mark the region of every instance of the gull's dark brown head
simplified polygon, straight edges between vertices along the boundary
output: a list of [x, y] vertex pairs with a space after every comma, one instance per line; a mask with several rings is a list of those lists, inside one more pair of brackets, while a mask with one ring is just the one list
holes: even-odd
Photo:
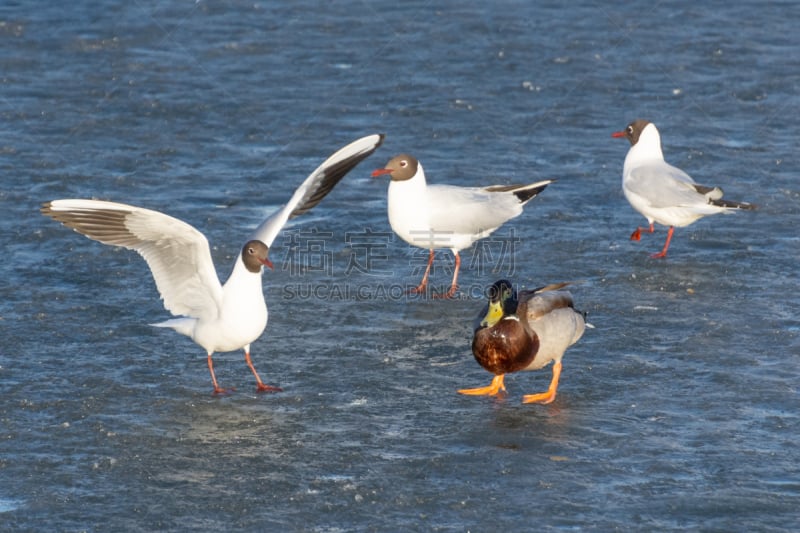
[[625, 129], [625, 130], [612, 133], [612, 137], [617, 138], [627, 138], [632, 146], [638, 142], [641, 134], [644, 129], [651, 122], [643, 119], [637, 119], [629, 124]]
[[269, 248], [266, 244], [258, 240], [249, 240], [243, 247], [241, 252], [242, 260], [247, 270], [253, 273], [259, 273], [262, 266], [266, 266], [273, 270], [273, 263], [268, 259]]
[[393, 181], [404, 181], [412, 178], [416, 175], [419, 163], [417, 159], [408, 154], [400, 154], [389, 161], [384, 168], [377, 169], [371, 174], [374, 178], [388, 173]]

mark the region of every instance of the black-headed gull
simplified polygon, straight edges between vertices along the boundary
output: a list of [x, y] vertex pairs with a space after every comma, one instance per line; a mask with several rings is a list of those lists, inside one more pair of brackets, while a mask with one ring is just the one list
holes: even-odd
[[273, 267], [268, 258], [269, 247], [288, 220], [306, 212], [318, 204], [348, 172], [377, 149], [383, 141], [383, 135], [374, 134], [357, 140], [334, 153], [324, 162], [300, 185], [286, 205], [261, 223], [241, 249], [228, 280], [222, 286], [214, 268], [207, 238], [191, 225], [160, 212], [113, 202], [77, 199], [56, 200], [43, 204], [41, 212], [93, 240], [134, 250], [146, 260], [166, 309], [178, 317], [152, 325], [170, 328], [189, 337], [206, 350], [208, 366], [216, 393], [227, 392], [218, 385], [213, 366], [212, 353], [244, 349], [246, 363], [255, 376], [258, 391], [277, 391], [281, 389], [263, 384], [251, 361], [249, 345], [260, 336], [266, 327], [268, 314], [261, 283], [262, 266]]
[[478, 317], [473, 334], [472, 351], [478, 363], [495, 376], [491, 384], [485, 387], [458, 390], [459, 393], [470, 395], [495, 395], [505, 390], [503, 375], [517, 371], [538, 370], [553, 362], [551, 384], [546, 392], [523, 396], [523, 403], [550, 403], [555, 399], [562, 367], [561, 361], [566, 349], [580, 339], [586, 326], [584, 315], [574, 309], [571, 293], [561, 290], [567, 283], [551, 285], [528, 291], [516, 292], [508, 280], [499, 280], [490, 287], [488, 303]]
[[436, 249], [449, 248], [456, 258], [452, 282], [449, 290], [443, 297], [452, 297], [456, 292], [460, 260], [459, 251], [469, 247], [474, 242], [488, 236], [506, 222], [522, 213], [524, 205], [546, 188], [554, 180], [546, 180], [527, 185], [498, 185], [486, 187], [464, 187], [448, 185], [428, 185], [422, 165], [416, 158], [407, 154], [401, 154], [391, 159], [384, 168], [377, 169], [372, 173], [373, 177], [389, 174], [391, 178], [388, 190], [388, 218], [393, 231], [410, 245], [430, 250], [426, 271], [421, 282], [412, 292], [424, 292]]
[[625, 130], [613, 133], [612, 137], [629, 139], [631, 146], [624, 161], [622, 185], [624, 194], [631, 205], [648, 220], [649, 228], [637, 227], [629, 239], [639, 241], [642, 232], [654, 233], [654, 221], [669, 228], [663, 251], [650, 255], [655, 258], [665, 258], [675, 227], [686, 227], [704, 216], [722, 213], [727, 214], [739, 209], [750, 210], [757, 207], [751, 203], [722, 200], [723, 192], [721, 188], [699, 185], [685, 172], [665, 162], [661, 146], [660, 134], [653, 123], [640, 119], [629, 124]]

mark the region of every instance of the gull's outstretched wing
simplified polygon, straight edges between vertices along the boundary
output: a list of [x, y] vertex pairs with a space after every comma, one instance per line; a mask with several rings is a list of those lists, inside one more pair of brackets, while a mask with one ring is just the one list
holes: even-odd
[[110, 245], [120, 246], [137, 251], [147, 262], [166, 309], [176, 315], [183, 315], [196, 318], [213, 318], [217, 316], [222, 302], [222, 288], [214, 267], [207, 238], [191, 225], [163, 213], [124, 204], [103, 201], [76, 199], [62, 199], [43, 204], [41, 212], [91, 239]]
[[309, 211], [319, 203], [349, 171], [374, 152], [383, 143], [384, 134], [373, 134], [357, 140], [340, 149], [323, 162], [297, 189], [286, 205], [262, 222], [249, 238], [262, 241], [269, 247], [288, 220]]

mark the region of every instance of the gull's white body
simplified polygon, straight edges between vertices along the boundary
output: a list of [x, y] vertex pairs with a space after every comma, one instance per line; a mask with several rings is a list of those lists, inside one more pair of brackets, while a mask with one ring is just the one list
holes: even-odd
[[[423, 164], [419, 163], [416, 174], [411, 179], [400, 181], [390, 180], [388, 191], [388, 218], [393, 231], [406, 242], [414, 246], [426, 249], [450, 249], [455, 253], [469, 247], [476, 241], [488, 236], [506, 222], [522, 213], [524, 204], [511, 192], [489, 192], [485, 188], [444, 185], [427, 185]], [[548, 185], [553, 180], [545, 180], [537, 185]]]
[[420, 284], [409, 292], [418, 293], [424, 291], [434, 258], [434, 249], [449, 248], [454, 255], [455, 261], [451, 286], [445, 297], [451, 297], [456, 293], [460, 259], [459, 251], [468, 247], [475, 241], [486, 237], [507, 221], [521, 213], [525, 204], [541, 192], [553, 180], [548, 180], [528, 185], [491, 186], [482, 188], [427, 184], [423, 167], [416, 158], [407, 154], [401, 154], [391, 159], [384, 167], [373, 172], [373, 177], [387, 174], [391, 176], [388, 192], [388, 217], [393, 231], [410, 245], [429, 250], [428, 264]]
[[697, 184], [687, 173], [669, 164], [664, 160], [659, 133], [655, 125], [651, 123], [643, 129], [637, 143], [630, 147], [624, 163], [622, 185], [623, 191], [631, 206], [651, 223], [655, 222], [665, 226], [684, 227], [707, 215], [732, 212], [733, 208], [717, 206], [709, 203], [709, 199], [718, 199], [722, 197], [722, 190], [717, 187], [704, 194], [698, 192], [693, 186]]
[[261, 275], [248, 272], [244, 266], [243, 262], [239, 259], [227, 281], [221, 288], [221, 299], [215, 303], [218, 311], [203, 318], [185, 317], [172, 319], [151, 325], [159, 327], [168, 327], [191, 338], [208, 353], [232, 351], [247, 347], [263, 333], [268, 321], [268, 309], [263, 295]]
[[744, 209], [749, 210], [756, 209], [752, 203], [722, 200], [723, 192], [719, 187], [710, 187], [697, 184], [687, 173], [665, 162], [661, 147], [660, 135], [655, 125], [645, 120], [639, 119], [629, 124], [624, 131], [614, 132], [611, 137], [627, 139], [631, 145], [624, 161], [622, 183], [623, 191], [631, 206], [648, 220], [649, 228], [637, 227], [630, 238], [635, 241], [640, 240], [642, 232], [654, 233], [654, 222], [669, 227], [665, 243], [661, 251], [650, 256], [656, 258], [662, 258], [666, 256], [675, 228], [688, 226], [704, 216]]

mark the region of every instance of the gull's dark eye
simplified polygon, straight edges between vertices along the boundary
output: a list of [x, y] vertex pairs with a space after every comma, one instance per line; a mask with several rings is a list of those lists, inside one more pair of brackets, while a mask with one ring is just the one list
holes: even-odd
[[402, 167], [406, 167], [408, 164], [409, 163], [405, 160], [401, 160], [400, 162], [400, 166]]
[[248, 248], [248, 253], [252, 255], [256, 253], [255, 252], [253, 248], [251, 247]]
[[629, 135], [633, 135], [634, 131], [633, 126], [631, 125], [629, 125], [626, 130]]

